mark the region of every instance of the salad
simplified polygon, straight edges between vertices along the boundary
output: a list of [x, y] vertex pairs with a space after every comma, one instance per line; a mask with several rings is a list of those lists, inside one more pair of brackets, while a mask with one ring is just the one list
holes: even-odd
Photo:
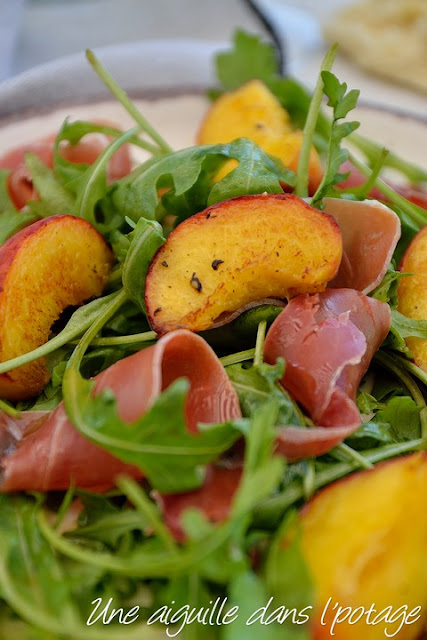
[[[427, 323], [426, 268], [427, 172], [356, 133], [359, 123], [348, 118], [360, 94], [332, 74], [336, 47], [327, 52], [312, 96], [296, 80], [280, 77], [272, 48], [255, 37], [238, 31], [231, 50], [216, 57], [218, 83], [193, 147], [173, 151], [90, 51], [88, 61], [136, 123], [126, 132], [112, 122], [65, 121], [58, 134], [3, 153], [0, 159], [0, 399], [1, 441], [0, 516], [0, 636], [26, 639], [245, 639], [397, 638], [419, 640], [426, 636], [427, 580], [425, 491], [427, 484]], [[131, 148], [143, 150], [149, 159], [134, 165]], [[383, 175], [386, 168], [395, 170], [394, 185]]]

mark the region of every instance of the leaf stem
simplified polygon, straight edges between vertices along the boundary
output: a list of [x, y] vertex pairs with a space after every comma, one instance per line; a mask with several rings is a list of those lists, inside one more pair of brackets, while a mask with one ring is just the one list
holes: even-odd
[[356, 463], [362, 468], [367, 469], [371, 469], [375, 466], [373, 464], [357, 451], [343, 442], [335, 446], [335, 449], [345, 455], [347, 458]]
[[309, 167], [310, 156], [313, 138], [322, 101], [324, 85], [321, 72], [324, 71], [330, 71], [336, 56], [337, 48], [337, 44], [334, 44], [327, 53], [322, 63], [319, 75], [313, 95], [310, 104], [303, 132], [303, 139], [299, 156], [297, 175], [296, 179], [295, 194], [301, 197], [308, 197]]
[[[91, 341], [91, 346], [95, 347], [121, 345], [135, 344], [156, 341], [158, 337], [154, 331], [148, 331], [143, 333], [124, 335], [126, 336], [114, 336], [110, 337], [96, 338]], [[70, 344], [76, 345], [79, 343], [75, 341]]]
[[[391, 151], [389, 151], [384, 164], [387, 166], [399, 171], [409, 179], [413, 183], [427, 182], [427, 171], [420, 167], [403, 159]], [[377, 157], [381, 152], [381, 146], [371, 140], [368, 139], [358, 133], [352, 133], [349, 137], [350, 142], [363, 153], [369, 162], [375, 162]]]
[[255, 350], [256, 349], [252, 348], [247, 350], [242, 351], [219, 358], [221, 362], [224, 367], [242, 362], [253, 359], [255, 355]]
[[122, 289], [112, 295], [110, 302], [105, 308], [102, 314], [99, 315], [88, 329], [79, 342], [68, 361], [64, 379], [64, 384], [67, 371], [74, 368], [79, 370], [82, 359], [89, 345], [100, 330], [119, 309], [127, 299], [126, 292]]
[[172, 552], [177, 552], [177, 547], [169, 531], [161, 519], [155, 506], [149, 499], [141, 488], [133, 479], [128, 476], [119, 476], [116, 480], [116, 484], [120, 490], [124, 493], [137, 509], [148, 521], [157, 535], [164, 544], [165, 548]]
[[126, 92], [122, 90], [111, 75], [105, 68], [97, 57], [89, 48], [86, 52], [87, 59], [96, 73], [113, 95], [122, 105], [140, 127], [144, 131], [151, 137], [153, 141], [157, 143], [161, 151], [166, 154], [172, 152], [172, 148], [168, 144], [163, 138], [152, 126], [141, 113], [130, 99]]
[[[304, 489], [301, 482], [292, 482], [286, 489], [274, 497], [267, 500], [255, 510], [255, 521], [257, 525], [268, 528], [275, 527], [281, 519], [285, 511], [294, 504], [304, 499]], [[418, 439], [401, 443], [387, 445], [365, 453], [360, 455], [367, 461], [373, 464], [378, 462], [423, 448], [423, 439]], [[326, 469], [316, 474], [314, 485], [314, 489], [317, 490], [322, 487], [357, 470], [360, 466], [359, 462], [351, 461], [332, 464]]]
[[260, 366], [263, 362], [263, 351], [266, 332], [267, 322], [268, 321], [264, 320], [259, 323], [257, 333], [255, 351], [254, 360], [253, 362], [254, 366]]
[[[427, 221], [427, 214], [425, 210], [409, 201], [398, 193], [384, 181], [379, 176], [375, 180], [375, 184], [385, 196], [389, 199], [391, 203], [400, 208], [405, 215], [416, 225], [420, 228], [426, 225]], [[353, 154], [349, 153], [348, 157], [350, 161], [365, 177], [369, 178], [373, 173], [370, 168], [356, 158]]]

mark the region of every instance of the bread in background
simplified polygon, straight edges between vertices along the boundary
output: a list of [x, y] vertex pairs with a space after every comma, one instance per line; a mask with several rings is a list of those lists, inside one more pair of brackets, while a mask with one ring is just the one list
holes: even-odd
[[365, 0], [362, 2], [348, 6], [327, 23], [324, 29], [326, 38], [332, 42], [338, 42], [341, 52], [369, 71], [413, 88], [419, 91], [427, 92], [427, 0]]

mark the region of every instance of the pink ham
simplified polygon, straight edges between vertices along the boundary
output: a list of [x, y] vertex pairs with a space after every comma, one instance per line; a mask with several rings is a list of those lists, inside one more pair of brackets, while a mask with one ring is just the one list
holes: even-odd
[[338, 273], [328, 286], [334, 288], [341, 288], [346, 287], [356, 289], [364, 293], [369, 293], [382, 281], [392, 257], [400, 236], [400, 222], [398, 216], [390, 209], [376, 200], [366, 200], [361, 202], [331, 198], [324, 198], [325, 211], [333, 216], [337, 221], [341, 230], [343, 242], [343, 256]]
[[226, 520], [229, 515], [233, 499], [239, 485], [242, 473], [241, 469], [230, 469], [211, 465], [208, 469], [204, 484], [200, 489], [182, 494], [158, 495], [156, 497], [162, 511], [166, 524], [175, 538], [180, 542], [184, 541], [185, 535], [182, 526], [181, 517], [187, 509], [199, 509], [209, 522], [216, 523]]
[[[134, 421], [143, 415], [158, 395], [176, 379], [184, 376], [189, 379], [190, 385], [186, 407], [186, 419], [189, 430], [196, 432], [198, 423], [218, 423], [241, 416], [238, 398], [222, 366], [213, 351], [201, 337], [184, 330], [178, 330], [163, 337], [155, 345], [117, 362], [97, 377], [95, 392], [110, 388], [117, 398], [119, 416], [126, 422]], [[23, 426], [17, 421], [3, 415], [0, 427], [0, 443], [3, 455], [1, 463], [2, 475], [0, 488], [3, 492], [19, 490], [38, 490], [42, 491], [65, 489], [72, 483], [79, 487], [101, 490], [111, 487], [117, 474], [123, 472], [129, 473], [135, 477], [142, 477], [141, 471], [131, 465], [126, 465], [83, 437], [69, 422], [62, 403], [51, 413], [44, 414], [27, 412], [23, 414]]]
[[[19, 209], [23, 208], [28, 201], [37, 199], [38, 195], [33, 185], [30, 174], [25, 163], [25, 153], [31, 152], [38, 156], [47, 167], [53, 168], [53, 151], [55, 134], [42, 139], [11, 150], [0, 157], [0, 169], [7, 169], [12, 171], [8, 179], [9, 194], [15, 206]], [[79, 163], [93, 164], [111, 140], [106, 135], [94, 133], [87, 136], [75, 145], [65, 144], [61, 145], [61, 155], [70, 162]], [[108, 168], [108, 181], [112, 182], [128, 174], [131, 170], [131, 161], [128, 146], [124, 145], [113, 155]]]
[[[398, 193], [410, 201], [427, 210], [427, 191], [421, 189], [413, 186], [397, 185], [391, 182], [387, 181], [387, 184], [391, 187]], [[345, 174], [349, 174], [347, 178], [337, 185], [342, 189], [349, 189], [361, 186], [366, 182], [366, 178], [351, 162], [347, 161], [340, 167], [340, 173]], [[378, 187], [374, 186], [369, 193], [369, 197], [378, 200], [388, 201], [387, 197]]]
[[266, 339], [264, 352], [266, 361], [273, 364], [280, 356], [286, 360], [286, 371], [281, 383], [308, 412], [317, 428], [282, 427], [276, 442], [277, 450], [290, 460], [294, 460], [323, 454], [356, 430], [360, 423], [360, 415], [355, 403], [357, 388], [374, 354], [388, 333], [392, 321], [388, 305], [350, 289], [336, 289], [317, 294], [294, 297], [271, 326]]

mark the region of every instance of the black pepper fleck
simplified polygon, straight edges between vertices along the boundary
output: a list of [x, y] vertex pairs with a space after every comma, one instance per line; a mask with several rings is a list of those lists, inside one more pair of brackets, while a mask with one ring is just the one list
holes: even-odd
[[166, 261], [162, 261], [161, 265], [165, 267], [168, 267], [168, 263]]
[[212, 214], [208, 213], [206, 215], [206, 219], [209, 219], [211, 215]]
[[196, 276], [196, 275], [195, 271], [192, 275], [190, 282], [190, 284], [196, 291], [201, 292], [202, 290], [202, 285], [200, 281]]
[[162, 311], [162, 307], [159, 307], [155, 309], [153, 315], [155, 316], [160, 312]]
[[216, 271], [220, 265], [224, 263], [224, 261], [219, 259], [215, 259], [212, 263], [211, 265], [214, 270]]

